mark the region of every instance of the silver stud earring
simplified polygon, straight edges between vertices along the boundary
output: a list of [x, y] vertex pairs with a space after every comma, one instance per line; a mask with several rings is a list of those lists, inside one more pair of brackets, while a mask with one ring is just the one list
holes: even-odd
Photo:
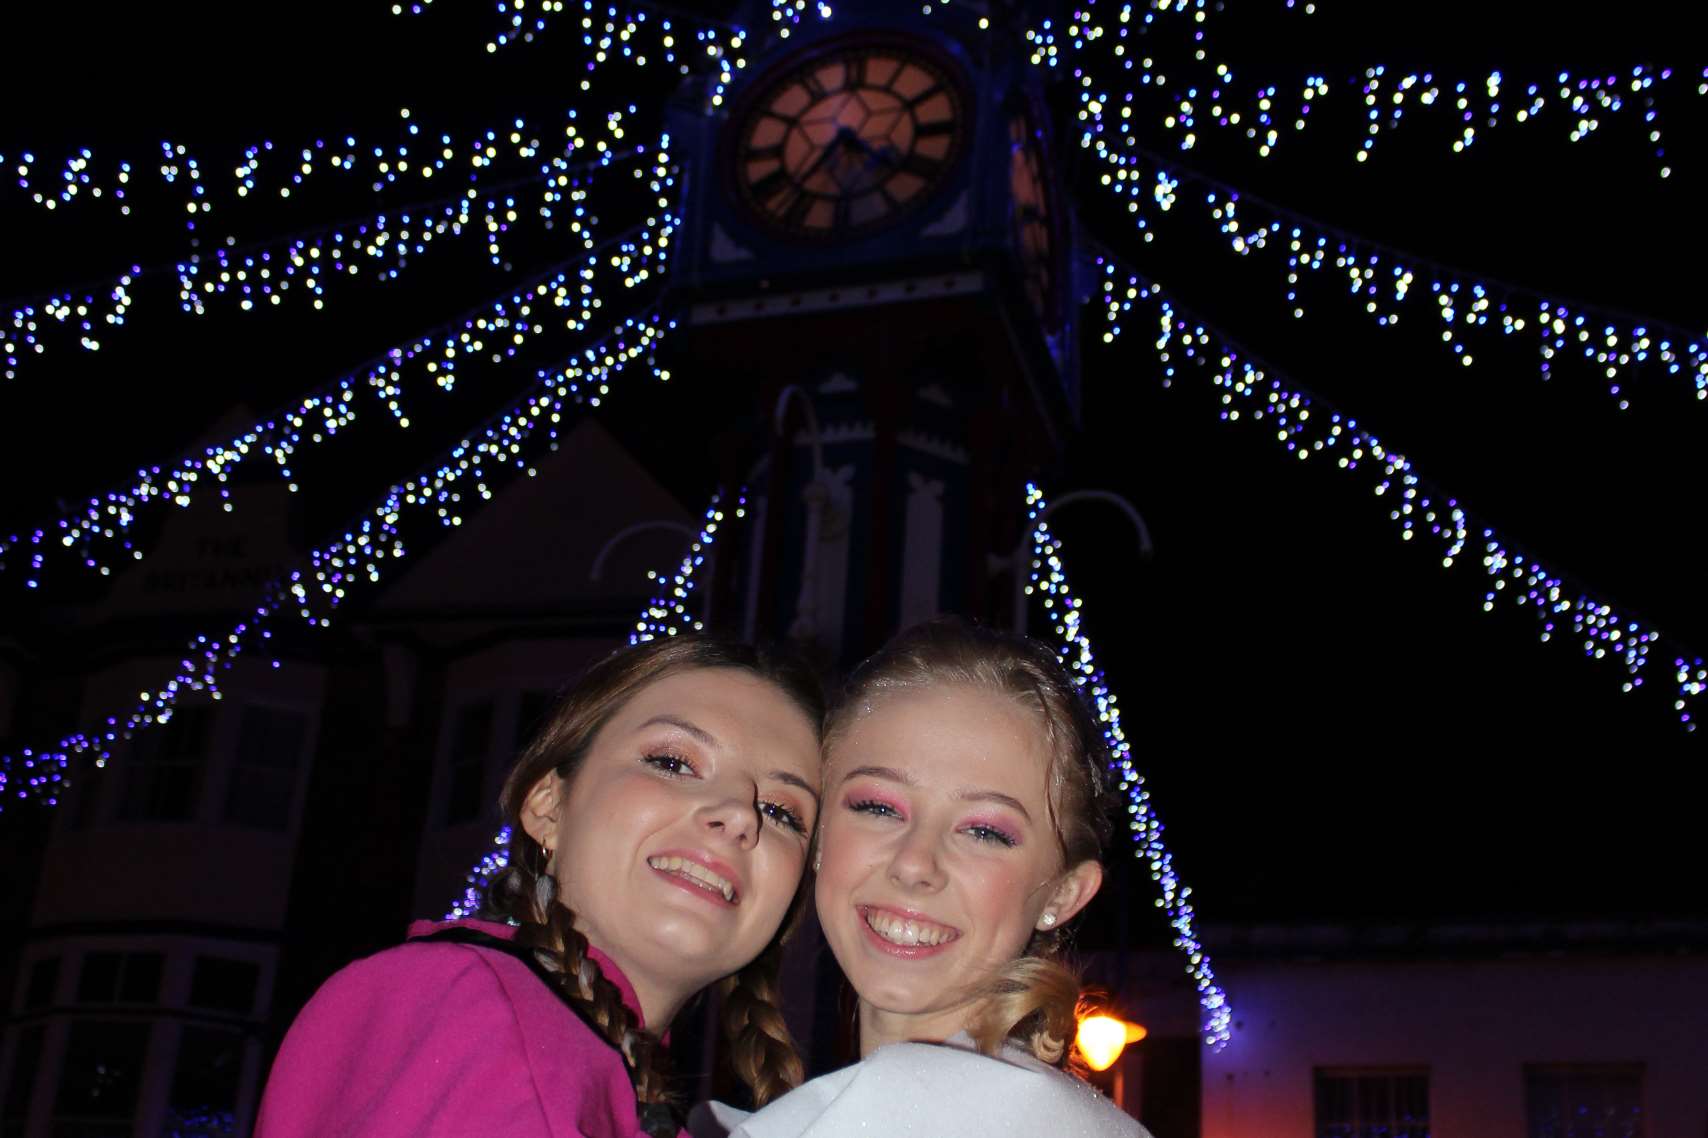
[[815, 874], [820, 871], [822, 864], [822, 849], [815, 851], [812, 869]]
[[1056, 922], [1057, 918], [1055, 914], [1050, 912], [1045, 912], [1041, 918], [1041, 924], [1045, 929], [1053, 927]]

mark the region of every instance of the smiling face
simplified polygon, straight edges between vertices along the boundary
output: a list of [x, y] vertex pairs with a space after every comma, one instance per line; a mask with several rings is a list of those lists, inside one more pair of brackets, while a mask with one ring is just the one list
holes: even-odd
[[816, 899], [823, 933], [860, 999], [862, 1051], [899, 1039], [943, 1040], [966, 1027], [977, 1011], [976, 989], [1023, 952], [1035, 930], [1066, 922], [1095, 894], [1101, 871], [1093, 861], [1065, 870], [1049, 799], [1049, 755], [1039, 718], [1012, 697], [969, 685], [938, 684], [884, 692], [836, 737], [828, 770]]
[[798, 888], [816, 815], [819, 763], [816, 727], [794, 701], [772, 684], [736, 668], [700, 668], [670, 673], [641, 689], [599, 730], [580, 765], [568, 780], [548, 774], [529, 794], [520, 814], [530, 836], [550, 851], [560, 899], [576, 914], [576, 927], [620, 966], [637, 991], [647, 1023], [661, 1031], [688, 996], [754, 960], [776, 933]]

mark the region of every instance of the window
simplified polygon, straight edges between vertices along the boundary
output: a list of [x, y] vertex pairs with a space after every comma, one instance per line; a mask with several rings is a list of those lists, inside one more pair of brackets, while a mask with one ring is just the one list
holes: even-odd
[[164, 957], [158, 952], [89, 952], [84, 955], [78, 981], [77, 1000], [83, 1003], [154, 1003], [158, 997]]
[[493, 732], [493, 702], [489, 699], [461, 707], [454, 716], [449, 755], [449, 774], [445, 816], [446, 825], [476, 820], [480, 815], [483, 805], [487, 757]]
[[1643, 1068], [1638, 1064], [1614, 1065], [1532, 1065], [1525, 1068], [1527, 1127], [1528, 1138], [1644, 1138], [1642, 1096]]
[[24, 1011], [52, 1005], [56, 993], [60, 963], [58, 957], [46, 957], [34, 961], [30, 968], [22, 1006]]
[[1315, 1074], [1315, 1135], [1319, 1138], [1429, 1138], [1427, 1073], [1414, 1071], [1372, 1071], [1319, 1069]]
[[235, 1112], [244, 1056], [243, 1036], [236, 1030], [187, 1025], [183, 1030], [168, 1103], [165, 1132], [178, 1138], [214, 1138], [237, 1133]]
[[82, 1021], [71, 1024], [60, 1074], [50, 1133], [55, 1138], [130, 1138], [151, 1026], [145, 1022], [108, 1022]]
[[6, 1079], [4, 1097], [0, 1101], [0, 1138], [19, 1138], [25, 1132], [41, 1055], [45, 1046], [45, 1024], [34, 1024], [19, 1031], [10, 1070]]
[[249, 961], [199, 955], [195, 959], [188, 1002], [192, 1006], [227, 1012], [242, 1016], [249, 1016], [253, 1009], [259, 977], [259, 965]]
[[307, 717], [297, 711], [253, 705], [243, 708], [236, 751], [223, 816], [228, 823], [278, 831], [288, 830], [294, 804], [298, 770], [307, 731]]
[[187, 821], [195, 816], [200, 784], [200, 775], [212, 722], [212, 709], [205, 706], [180, 707], [164, 726], [141, 732], [132, 741], [120, 817], [126, 820]]

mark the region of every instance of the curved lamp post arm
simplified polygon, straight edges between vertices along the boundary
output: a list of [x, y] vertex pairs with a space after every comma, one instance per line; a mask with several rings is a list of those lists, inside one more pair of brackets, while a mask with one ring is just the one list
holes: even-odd
[[589, 572], [589, 580], [596, 582], [600, 580], [608, 557], [619, 544], [631, 537], [643, 532], [660, 529], [664, 529], [682, 533], [691, 543], [697, 536], [693, 528], [683, 523], [660, 519], [636, 523], [625, 528], [614, 535], [603, 544], [596, 555]]
[[1080, 502], [1096, 502], [1114, 506], [1131, 522], [1137, 534], [1140, 557], [1146, 560], [1154, 554], [1154, 547], [1147, 524], [1139, 512], [1126, 497], [1112, 491], [1097, 489], [1085, 489], [1064, 494], [1050, 503], [1032, 526], [1026, 529], [1010, 558], [992, 555], [992, 571], [997, 572], [1006, 567], [1012, 571], [1014, 578], [1013, 626], [1015, 631], [1025, 635], [1027, 625], [1026, 586], [1027, 576], [1024, 570], [1036, 525], [1045, 521], [1064, 506]]
[[1042, 513], [1039, 520], [1043, 521], [1063, 507], [1079, 501], [1095, 501], [1114, 505], [1124, 513], [1134, 526], [1138, 537], [1141, 557], [1148, 558], [1154, 554], [1154, 547], [1147, 524], [1142, 516], [1127, 498], [1115, 492], [1098, 489], [1088, 489], [1067, 493], [1051, 502]]
[[773, 417], [775, 433], [780, 436], [784, 434], [788, 409], [791, 399], [798, 402], [806, 419], [813, 463], [813, 481], [817, 482], [823, 479], [824, 467], [821, 432], [815, 409], [806, 391], [797, 384], [789, 384], [780, 391], [775, 405]]
[[806, 534], [796, 615], [790, 629], [790, 638], [805, 642], [816, 634], [819, 620], [817, 588], [818, 550], [826, 528], [826, 514], [831, 504], [829, 477], [824, 464], [822, 434], [816, 411], [807, 392], [800, 385], [790, 384], [780, 391], [773, 413], [774, 432], [781, 437], [785, 436], [788, 409], [791, 399], [799, 403], [806, 421], [813, 466], [812, 476], [803, 493], [803, 500], [807, 510]]

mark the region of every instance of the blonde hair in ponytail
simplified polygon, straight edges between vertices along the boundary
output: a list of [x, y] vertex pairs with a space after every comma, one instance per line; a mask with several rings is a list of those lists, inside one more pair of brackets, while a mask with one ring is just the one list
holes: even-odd
[[[885, 692], [948, 684], [964, 685], [1010, 697], [1036, 716], [1047, 749], [1050, 818], [1066, 870], [1087, 861], [1099, 861], [1111, 830], [1106, 745], [1100, 727], [1053, 651], [1040, 643], [1017, 634], [988, 629], [959, 618], [939, 618], [901, 632], [853, 673], [827, 720], [825, 750], [830, 762], [838, 739], [873, 700]], [[1024, 952], [977, 989], [978, 1010], [967, 1028], [981, 1051], [995, 1055], [1010, 1041], [1026, 1047], [1041, 1061], [1060, 1067], [1070, 1062], [1081, 992], [1080, 976], [1064, 962], [1065, 929], [1058, 927], [1034, 933]]]
[[1029, 953], [1012, 961], [981, 990], [981, 1009], [968, 1029], [980, 1051], [994, 1056], [1010, 1038], [1027, 1047], [1040, 1061], [1058, 1066], [1065, 1065], [1077, 1027], [1077, 1010], [1083, 994], [1079, 974], [1053, 958]]
[[[508, 774], [499, 801], [511, 832], [508, 867], [489, 886], [487, 914], [518, 924], [516, 942], [531, 949], [556, 982], [562, 995], [622, 1056], [634, 1087], [643, 1127], [649, 1134], [676, 1135], [664, 1052], [656, 1035], [642, 1028], [617, 989], [588, 954], [588, 941], [574, 926], [575, 914], [558, 895], [546, 850], [527, 833], [520, 819], [530, 790], [548, 775], [572, 780], [598, 732], [639, 690], [673, 673], [702, 668], [735, 668], [772, 684], [794, 701], [817, 728], [824, 718], [824, 701], [817, 677], [803, 661], [784, 652], [699, 633], [658, 639], [619, 651], [592, 666], [560, 699]], [[775, 995], [782, 944], [797, 921], [801, 893], [794, 908], [760, 958], [726, 981], [726, 1028], [731, 1028], [734, 1067], [761, 1103], [802, 1082], [804, 1066], [776, 1008]]]

